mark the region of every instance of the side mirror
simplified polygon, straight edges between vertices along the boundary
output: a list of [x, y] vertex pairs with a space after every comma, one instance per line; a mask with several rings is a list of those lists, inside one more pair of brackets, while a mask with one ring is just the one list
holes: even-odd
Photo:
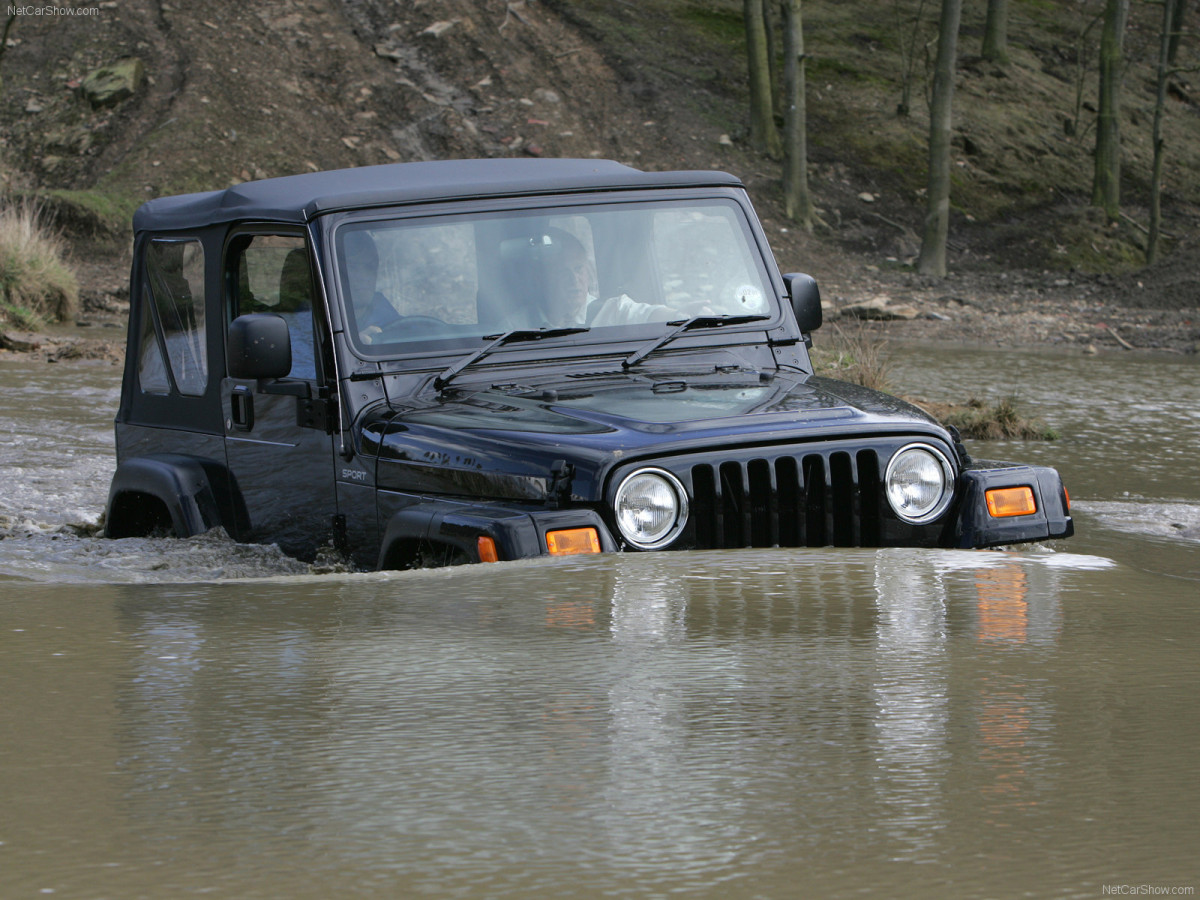
[[792, 273], [783, 275], [787, 288], [792, 309], [801, 332], [807, 334], [819, 328], [822, 323], [822, 311], [819, 288], [815, 280], [811, 276], [801, 273]]
[[235, 378], [254, 379], [282, 378], [288, 375], [292, 366], [290, 338], [287, 323], [280, 315], [266, 313], [256, 313], [238, 316], [230, 324], [228, 334], [228, 364], [230, 376]]

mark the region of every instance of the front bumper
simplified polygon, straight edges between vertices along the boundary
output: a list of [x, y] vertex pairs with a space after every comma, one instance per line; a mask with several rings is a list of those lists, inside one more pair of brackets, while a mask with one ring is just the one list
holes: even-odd
[[[1070, 537], [1074, 532], [1067, 493], [1056, 470], [1048, 467], [1021, 465], [992, 465], [982, 463], [964, 471], [959, 478], [959, 499], [951, 546], [959, 548], [978, 548]], [[1033, 491], [1036, 509], [1031, 514], [1000, 518], [990, 514], [986, 499], [987, 492], [992, 489], [1027, 487]]]
[[[692, 512], [683, 534], [666, 549], [675, 550], [753, 547], [817, 547], [821, 546], [982, 548], [1068, 537], [1074, 533], [1068, 498], [1057, 471], [1049, 467], [978, 463], [959, 473], [955, 502], [941, 519], [921, 526], [904, 523], [891, 512], [881, 494], [878, 459], [874, 453], [844, 454], [826, 464], [812, 453], [795, 465], [766, 468], [761, 459], [714, 468], [704, 464], [677, 468], [688, 490]], [[490, 540], [500, 561], [548, 556], [547, 534], [562, 529], [594, 528], [602, 553], [623, 549], [611, 526], [597, 510], [583, 507], [554, 509], [445, 501], [428, 498], [403, 508], [393, 515], [385, 532], [379, 567], [395, 567], [394, 547], [417, 542], [455, 548], [464, 560], [481, 561], [480, 539]], [[989, 512], [987, 493], [996, 489], [1029, 487], [1035, 506], [1029, 514], [998, 517]]]

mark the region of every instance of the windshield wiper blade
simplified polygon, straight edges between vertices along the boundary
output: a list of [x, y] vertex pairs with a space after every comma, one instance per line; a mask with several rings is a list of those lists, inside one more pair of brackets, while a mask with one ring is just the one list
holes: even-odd
[[532, 329], [515, 329], [496, 335], [486, 335], [483, 339], [489, 341], [485, 346], [454, 363], [435, 378], [433, 384], [436, 390], [441, 391], [454, 378], [464, 370], [506, 344], [527, 341], [532, 341], [575, 334], [589, 331], [588, 326]]
[[753, 314], [741, 315], [707, 315], [697, 316], [684, 320], [671, 321], [665, 324], [676, 326], [671, 330], [658, 337], [641, 349], [633, 353], [621, 362], [624, 368], [632, 367], [652, 353], [667, 344], [680, 334], [693, 329], [710, 328], [742, 324], [770, 319], [769, 315]]

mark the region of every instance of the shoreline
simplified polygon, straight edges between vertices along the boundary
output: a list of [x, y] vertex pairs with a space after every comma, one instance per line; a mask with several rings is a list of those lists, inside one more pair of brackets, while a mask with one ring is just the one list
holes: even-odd
[[[815, 347], [833, 349], [848, 340], [921, 348], [949, 348], [985, 351], [1014, 351], [1070, 355], [1131, 354], [1140, 356], [1187, 357], [1200, 358], [1200, 349], [1189, 331], [1192, 321], [1147, 323], [1137, 321], [1137, 315], [1122, 316], [1119, 311], [1109, 310], [1095, 322], [1059, 320], [1047, 325], [1044, 314], [1016, 311], [1005, 314], [976, 316], [968, 323], [941, 320], [926, 313], [913, 319], [864, 319], [827, 310], [824, 324], [814, 337]], [[74, 324], [52, 326], [33, 332], [0, 325], [0, 359], [27, 359], [53, 363], [69, 361], [103, 361], [122, 365], [127, 339], [125, 317], [106, 316], [102, 317], [80, 316]]]
[[[1160, 284], [1142, 275], [1112, 276], [1020, 271], [954, 271], [944, 278], [929, 278], [896, 266], [882, 266], [826, 246], [813, 258], [822, 260], [817, 275], [826, 319], [815, 335], [815, 346], [833, 348], [846, 340], [964, 348], [1072, 352], [1084, 354], [1128, 353], [1188, 356], [1200, 355], [1200, 295], [1193, 280]], [[127, 264], [123, 261], [76, 260], [82, 307], [71, 323], [46, 326], [32, 333], [0, 321], [0, 359], [21, 356], [55, 362], [77, 359], [120, 362], [124, 356], [128, 313]]]

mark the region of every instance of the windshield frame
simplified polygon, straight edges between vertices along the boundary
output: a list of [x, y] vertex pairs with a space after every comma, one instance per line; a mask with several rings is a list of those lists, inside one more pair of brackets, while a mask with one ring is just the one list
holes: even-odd
[[[376, 347], [359, 339], [343, 255], [344, 237], [352, 231], [386, 223], [406, 224], [473, 223], [477, 232], [481, 221], [549, 220], [557, 216], [603, 215], [638, 210], [724, 207], [742, 239], [744, 259], [761, 285], [767, 319], [722, 329], [723, 339], [737, 341], [736, 332], [784, 331], [786, 340], [793, 329], [786, 314], [786, 289], [747, 196], [741, 189], [708, 187], [701, 189], [610, 191], [467, 201], [349, 210], [320, 217], [328, 294], [335, 299], [345, 348], [360, 362], [437, 366], [439, 361], [472, 353], [504, 329], [479, 326], [458, 337], [387, 342]], [[613, 354], [654, 339], [672, 327], [666, 323], [683, 317], [676, 313], [668, 320], [592, 328], [589, 332], [539, 341], [539, 353], [561, 344], [570, 349], [570, 355]], [[516, 343], [495, 354], [496, 361], [513, 353], [528, 356], [529, 348]], [[689, 334], [672, 346], [687, 347]]]

